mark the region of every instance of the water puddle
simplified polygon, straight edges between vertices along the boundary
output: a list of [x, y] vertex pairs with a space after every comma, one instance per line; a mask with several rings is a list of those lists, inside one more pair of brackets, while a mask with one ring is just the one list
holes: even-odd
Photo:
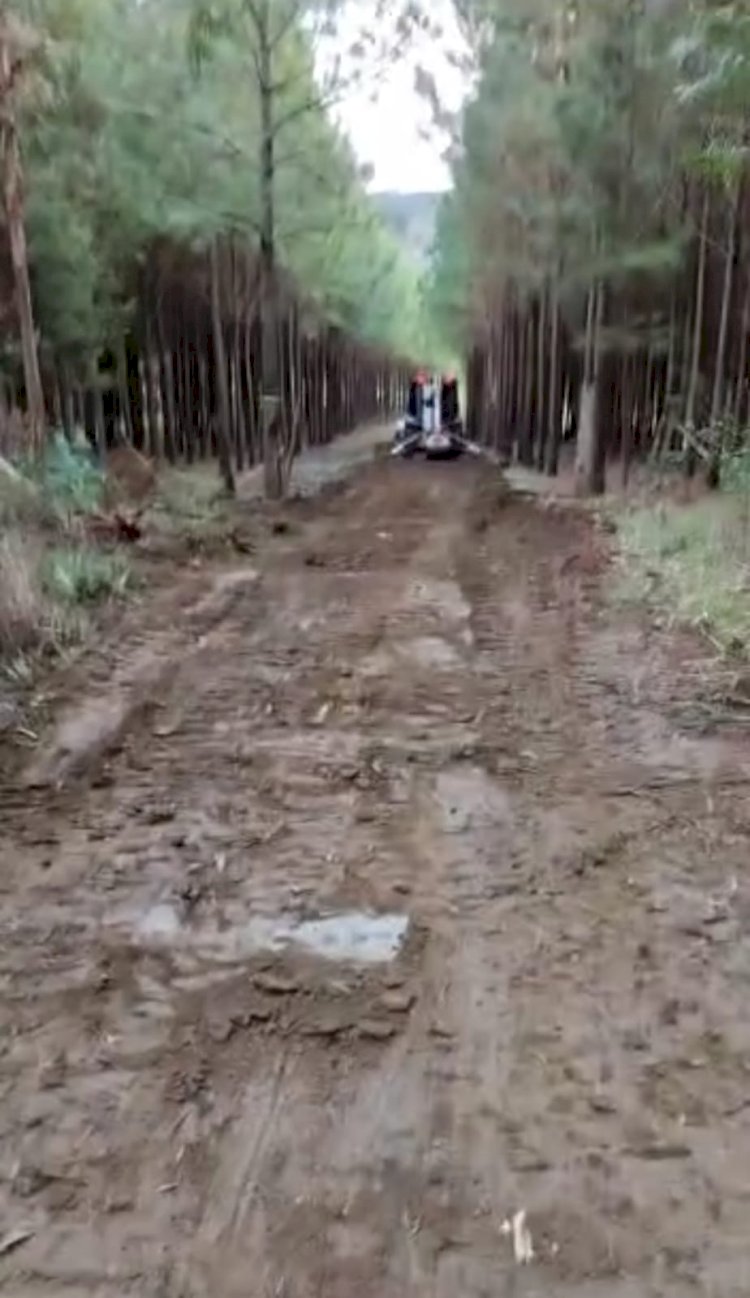
[[336, 960], [349, 960], [364, 963], [379, 963], [394, 960], [405, 940], [409, 924], [408, 917], [398, 914], [369, 915], [363, 912], [351, 912], [302, 923], [292, 932], [290, 940], [315, 954]]
[[151, 907], [138, 918], [135, 925], [136, 940], [145, 945], [162, 945], [217, 964], [234, 964], [257, 955], [290, 952], [296, 949], [328, 960], [364, 964], [387, 963], [396, 958], [408, 935], [409, 917], [398, 913], [375, 914], [362, 911], [345, 912], [304, 920], [280, 916], [275, 917], [257, 916], [231, 926], [184, 924], [177, 908], [165, 901]]

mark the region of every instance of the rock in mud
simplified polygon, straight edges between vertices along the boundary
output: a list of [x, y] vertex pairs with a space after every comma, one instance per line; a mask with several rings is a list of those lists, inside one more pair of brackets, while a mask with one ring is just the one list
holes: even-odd
[[385, 992], [381, 998], [380, 1002], [383, 1008], [389, 1012], [401, 1014], [406, 1013], [411, 1009], [415, 1001], [415, 995], [410, 991], [393, 989]]
[[689, 1158], [692, 1152], [689, 1146], [682, 1142], [655, 1140], [640, 1142], [628, 1147], [625, 1152], [632, 1157], [650, 1161], [664, 1161]]
[[333, 1040], [344, 1032], [350, 1025], [333, 1018], [328, 1020], [313, 1021], [303, 1026], [302, 1033], [305, 1036]]
[[381, 1041], [385, 1041], [391, 1039], [396, 1033], [396, 1029], [392, 1023], [378, 1020], [363, 1020], [359, 1025], [358, 1030], [361, 1037], [372, 1040]]
[[258, 974], [254, 980], [256, 987], [270, 995], [278, 996], [291, 995], [299, 990], [299, 983], [294, 978], [270, 972]]
[[593, 1112], [599, 1115], [610, 1116], [617, 1113], [617, 1106], [613, 1099], [609, 1096], [604, 1094], [597, 1094], [590, 1097], [589, 1102], [590, 1107]]
[[39, 1075], [39, 1085], [41, 1089], [58, 1089], [64, 1085], [67, 1074], [67, 1058], [63, 1051], [42, 1066]]
[[211, 1040], [217, 1044], [225, 1044], [230, 1040], [236, 1029], [236, 1022], [232, 1019], [211, 1022], [208, 1026], [208, 1034]]

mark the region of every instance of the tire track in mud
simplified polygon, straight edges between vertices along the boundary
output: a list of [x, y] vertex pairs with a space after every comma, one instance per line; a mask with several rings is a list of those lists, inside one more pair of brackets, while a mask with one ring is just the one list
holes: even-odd
[[[0, 851], [6, 884], [0, 897], [3, 1075], [1, 1204], [8, 1229], [28, 1227], [33, 1236], [0, 1261], [0, 1289], [17, 1297], [135, 1293], [162, 1298], [404, 1298], [538, 1298], [683, 1298], [700, 1282], [719, 1298], [745, 1298], [743, 1178], [749, 1140], [743, 1101], [750, 1046], [741, 1001], [750, 966], [741, 938], [750, 906], [740, 879], [750, 830], [718, 791], [672, 790], [624, 801], [606, 793], [620, 781], [647, 778], [663, 750], [707, 780], [748, 758], [735, 739], [677, 744], [663, 717], [663, 695], [642, 678], [642, 636], [602, 605], [599, 582], [607, 560], [585, 519], [492, 494], [475, 466], [376, 465], [306, 512], [305, 532], [262, 564], [251, 594], [239, 596], [203, 646], [171, 663], [157, 708], [123, 737], [121, 747], [64, 798], [37, 799], [33, 826], [14, 815]], [[365, 965], [346, 956], [371, 915], [409, 917], [410, 934], [395, 958]], [[527, 1207], [537, 1259], [519, 1269], [501, 1223]], [[326, 957], [304, 948], [299, 935], [328, 915], [335, 923]], [[673, 642], [650, 638], [647, 658], [664, 681]]]

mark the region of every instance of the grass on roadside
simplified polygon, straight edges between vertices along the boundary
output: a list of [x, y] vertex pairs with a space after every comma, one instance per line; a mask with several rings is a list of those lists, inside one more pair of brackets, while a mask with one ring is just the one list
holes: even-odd
[[648, 600], [674, 619], [705, 632], [722, 652], [743, 653], [750, 651], [750, 496], [745, 491], [718, 494], [689, 505], [668, 503], [632, 508], [620, 513], [616, 519], [620, 538], [622, 575], [617, 594], [625, 600]]
[[88, 611], [94, 603], [123, 597], [132, 585], [132, 570], [120, 551], [98, 549], [84, 541], [86, 519], [101, 507], [106, 481], [83, 439], [71, 444], [61, 433], [51, 439], [42, 461], [0, 465], [0, 659], [5, 672], [22, 659], [31, 663], [36, 655], [56, 652], [84, 636], [88, 623]]
[[[22, 677], [32, 677], [31, 664], [35, 657], [58, 652], [79, 639], [84, 632], [86, 620], [80, 607], [65, 604], [55, 599], [45, 587], [43, 572], [46, 556], [37, 538], [11, 528], [0, 540], [0, 659], [5, 676], [19, 677], [18, 665], [23, 663]], [[26, 683], [19, 678], [16, 683]]]
[[164, 470], [160, 475], [158, 488], [149, 512], [161, 531], [174, 535], [203, 537], [226, 530], [232, 513], [232, 505], [217, 480], [216, 468], [213, 463], [185, 468], [172, 468]]
[[84, 546], [58, 546], [45, 555], [41, 567], [41, 575], [44, 591], [56, 602], [68, 605], [87, 605], [107, 598], [123, 598], [132, 586], [132, 568], [120, 552], [105, 552]]

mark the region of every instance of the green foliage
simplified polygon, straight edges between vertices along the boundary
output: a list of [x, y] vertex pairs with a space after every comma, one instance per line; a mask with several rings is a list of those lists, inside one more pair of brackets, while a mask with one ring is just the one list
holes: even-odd
[[100, 506], [104, 485], [104, 475], [94, 460], [90, 447], [83, 437], [71, 443], [62, 432], [56, 432], [49, 440], [42, 459], [26, 465], [26, 473], [39, 487], [44, 498], [55, 512], [65, 515], [93, 513]]
[[62, 433], [58, 431], [51, 436], [41, 458], [29, 459], [0, 474], [0, 524], [26, 524], [38, 527], [68, 525], [76, 516], [94, 513], [101, 505], [105, 482], [104, 475], [95, 462], [85, 437], [81, 435], [72, 443]]
[[465, 21], [480, 31], [478, 83], [463, 118], [454, 192], [441, 215], [433, 293], [437, 305], [456, 305], [464, 331], [481, 328], [509, 292], [521, 302], [535, 297], [543, 283], [555, 282], [563, 310], [573, 330], [581, 329], [586, 291], [596, 278], [633, 297], [655, 285], [662, 289], [684, 272], [694, 226], [684, 215], [685, 166], [711, 183], [729, 188], [747, 159], [741, 118], [750, 88], [750, 19], [741, 7], [705, 4], [645, 6], [626, 0], [594, 0], [575, 6], [539, 0], [462, 0]]
[[132, 585], [132, 569], [120, 553], [107, 553], [84, 547], [59, 547], [49, 552], [44, 558], [42, 572], [43, 588], [50, 597], [61, 603], [73, 605], [92, 603], [107, 598], [123, 598]]
[[[202, 247], [219, 232], [256, 245], [260, 226], [259, 95], [250, 14], [238, 0], [197, 5], [194, 0], [98, 0], [33, 0], [34, 20], [46, 36], [45, 95], [24, 100], [22, 128], [28, 192], [28, 222], [35, 304], [44, 345], [64, 354], [85, 378], [103, 344], [115, 346], [132, 317], [145, 258], [157, 242]], [[306, 3], [271, 0], [277, 20], [274, 43], [274, 115], [277, 126], [276, 217], [280, 258], [307, 294], [336, 319], [367, 338], [395, 347], [409, 347], [409, 331], [418, 324], [418, 281], [409, 261], [364, 193], [355, 160], [328, 113], [315, 79]]]
[[750, 518], [744, 503], [737, 498], [715, 497], [695, 505], [650, 507], [629, 511], [618, 520], [622, 550], [622, 578], [618, 593], [622, 598], [640, 600], [646, 597], [674, 618], [706, 632], [722, 650], [750, 647], [750, 605], [747, 599], [747, 563], [750, 552]]
[[750, 431], [746, 429], [734, 429], [734, 444], [740, 446], [741, 450], [727, 450], [722, 458], [720, 479], [722, 487], [728, 492], [740, 494], [750, 500]]

